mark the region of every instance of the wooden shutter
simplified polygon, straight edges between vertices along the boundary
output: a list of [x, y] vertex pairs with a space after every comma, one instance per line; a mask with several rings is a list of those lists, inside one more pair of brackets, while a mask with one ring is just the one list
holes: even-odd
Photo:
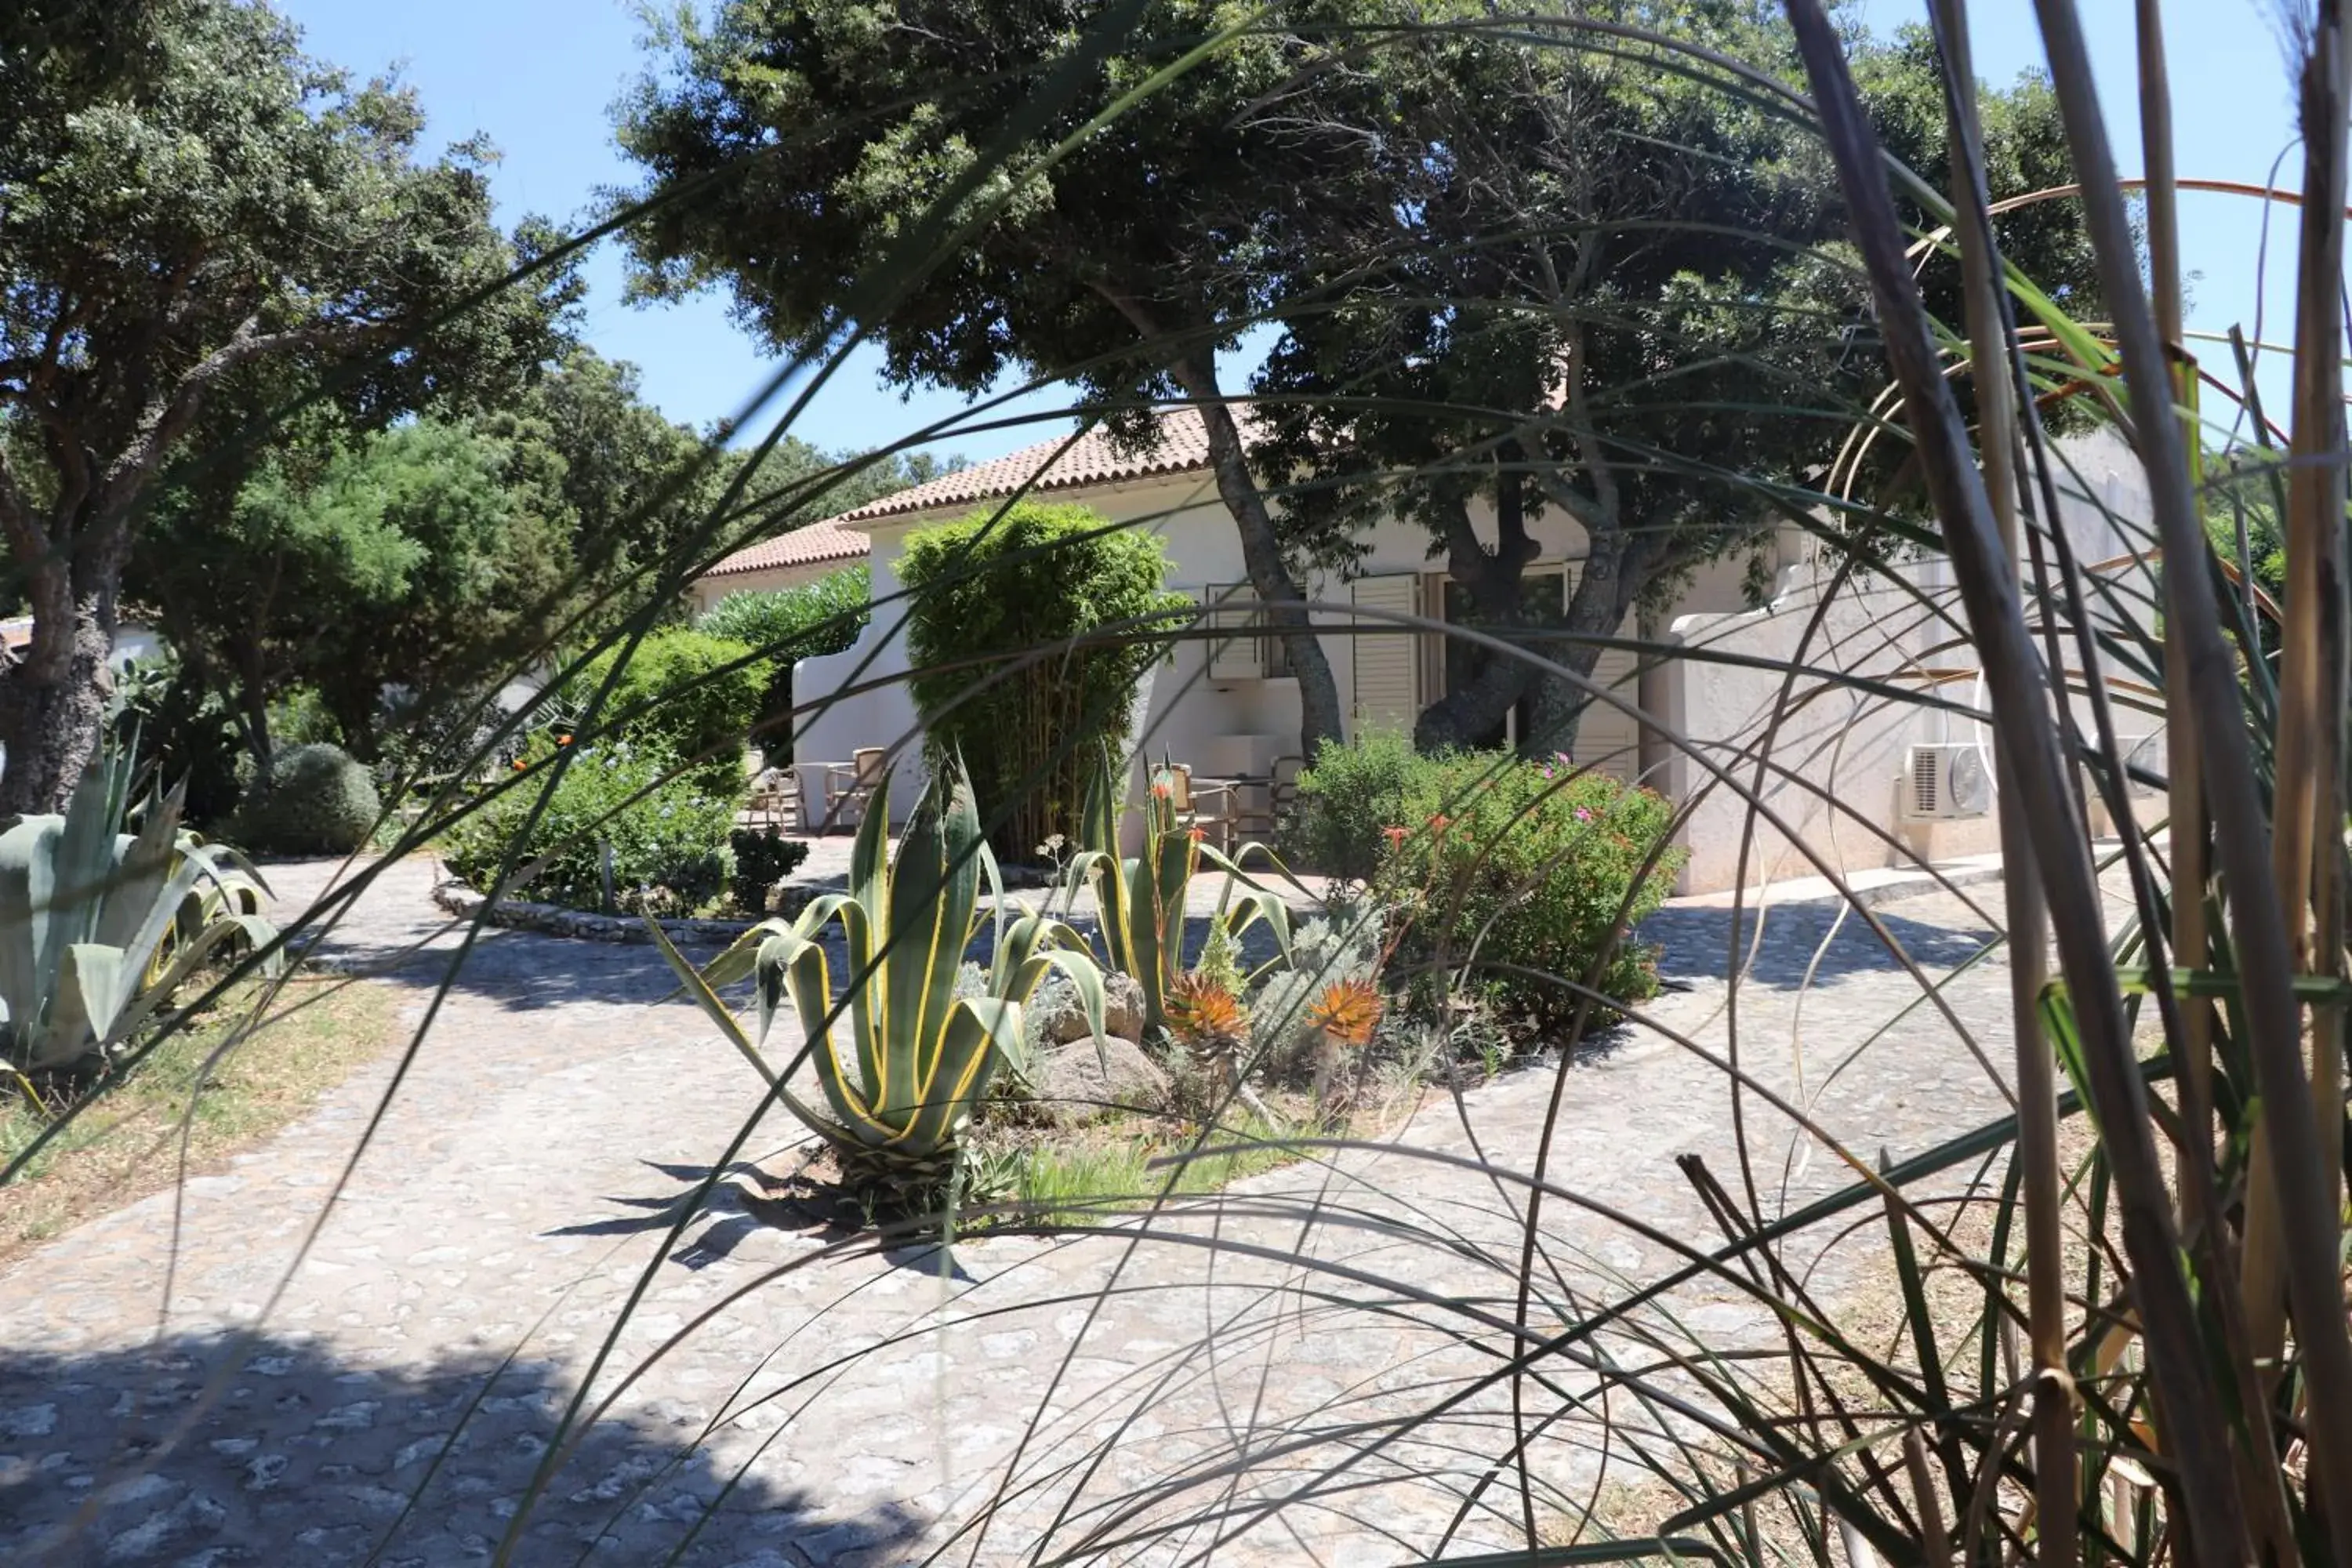
[[1360, 622], [1353, 641], [1353, 717], [1359, 734], [1368, 728], [1411, 731], [1421, 708], [1419, 637], [1410, 629], [1384, 617], [1418, 613], [1417, 576], [1413, 573], [1361, 577], [1352, 585], [1353, 602], [1360, 608], [1385, 613], [1382, 618]]
[[1210, 584], [1202, 590], [1202, 601], [1209, 626], [1217, 632], [1231, 632], [1237, 635], [1213, 637], [1207, 642], [1207, 678], [1213, 682], [1256, 680], [1265, 679], [1265, 640], [1255, 608], [1255, 595], [1248, 584]]
[[[1636, 781], [1640, 771], [1640, 723], [1633, 714], [1593, 697], [1583, 709], [1570, 758], [1629, 784]], [[1592, 682], [1630, 705], [1638, 701], [1638, 656], [1632, 651], [1612, 648], [1601, 651], [1591, 674]], [[1572, 596], [1578, 569], [1571, 563], [1564, 588]]]

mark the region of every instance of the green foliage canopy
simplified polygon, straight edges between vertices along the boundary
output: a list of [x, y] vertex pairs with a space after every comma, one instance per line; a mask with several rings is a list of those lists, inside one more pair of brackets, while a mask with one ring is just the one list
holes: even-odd
[[[1661, 605], [1699, 563], [1756, 544], [1790, 511], [1789, 491], [1817, 481], [1884, 383], [1860, 279], [1844, 261], [1844, 220], [1822, 153], [1807, 129], [1716, 80], [1694, 80], [1662, 47], [1535, 29], [1425, 33], [1367, 53], [1366, 70], [1386, 96], [1391, 157], [1374, 179], [1282, 214], [1269, 284], [1286, 331], [1259, 376], [1262, 468], [1299, 476], [1284, 519], [1290, 547], [1333, 566], [1353, 563], [1367, 527], [1391, 515], [1420, 522], [1486, 626], [1525, 629], [1536, 650], [1585, 675], [1636, 604]], [[1477, 673], [1423, 713], [1415, 740], [1428, 749], [1499, 742], [1506, 712], [1530, 690], [1538, 700], [1519, 739], [1536, 755], [1568, 747], [1585, 697], [1570, 681], [1535, 679], [1524, 661], [1474, 654]], [[1885, 46], [1856, 46], [1857, 65], [1890, 148], [1933, 184], [1945, 182], [1944, 105], [1932, 44], [1915, 28]], [[1987, 98], [1985, 120], [1995, 198], [2071, 181], [2061, 123], [2046, 84], [2032, 77]], [[1643, 21], [1790, 79], [1801, 76], [1780, 8], [1742, 0], [1677, 0], [1643, 8]], [[2024, 209], [2002, 235], [2009, 258], [2065, 297], [2088, 290], [2093, 259], [2074, 210], [2054, 202]], [[1538, 549], [1528, 525], [1545, 510], [1574, 521], [1590, 546], [1566, 604], [1542, 607], [1521, 586]], [[1927, 268], [1934, 304], [1958, 319], [1958, 266]]]
[[907, 639], [914, 669], [908, 684], [935, 748], [961, 753], [995, 845], [1007, 856], [1027, 861], [1050, 834], [1076, 837], [1088, 780], [1105, 742], [1117, 750], [1130, 733], [1130, 706], [1137, 682], [1165, 652], [1165, 637], [1192, 607], [1189, 597], [1162, 590], [1167, 562], [1158, 536], [1118, 526], [1085, 507], [1026, 501], [913, 532], [897, 568], [910, 598]]
[[1104, 4], [1034, 6], [980, 0], [727, 0], [706, 24], [688, 16], [667, 34], [663, 63], [621, 107], [622, 146], [648, 170], [646, 196], [695, 185], [695, 196], [654, 210], [630, 230], [645, 289], [666, 295], [724, 285], [746, 321], [790, 352], [820, 352], [855, 317], [882, 350], [889, 380], [981, 394], [1009, 372], [1071, 375], [1090, 404], [1108, 407], [1114, 429], [1144, 447], [1157, 438], [1147, 404], [1179, 397], [1201, 405], [1221, 497], [1235, 522], [1251, 584], [1274, 610], [1299, 689], [1306, 745], [1341, 732], [1343, 718], [1327, 656], [1299, 614], [1278, 606], [1300, 598], [1220, 382], [1216, 356], [1255, 322], [1264, 288], [1238, 258], [1253, 249], [1274, 195], [1310, 204], [1325, 185], [1360, 182], [1378, 153], [1355, 105], [1357, 72], [1301, 70], [1339, 58], [1321, 28], [1387, 17], [1378, 0], [1315, 0], [1282, 7], [1279, 24], [1234, 29], [1216, 50], [1170, 80], [1153, 81], [1160, 68], [1235, 20], [1217, 0], [1159, 0], [1117, 16]]
[[695, 621], [696, 631], [748, 645], [782, 662], [837, 653], [851, 647], [870, 619], [870, 572], [863, 563], [827, 574], [814, 582], [782, 590], [740, 592], [725, 595]]
[[424, 419], [334, 447], [308, 475], [290, 458], [269, 462], [217, 510], [194, 489], [167, 490], [156, 510], [152, 546], [134, 558], [127, 586], [186, 663], [217, 689], [231, 691], [256, 763], [267, 765], [270, 703], [299, 684], [317, 689], [349, 742], [368, 755], [386, 688], [446, 689], [477, 682], [527, 648], [542, 626], [537, 609], [565, 588], [570, 557], [567, 514], [543, 468], [533, 473], [529, 452], [464, 426]]
[[410, 406], [451, 363], [512, 360], [548, 331], [551, 301], [523, 289], [424, 331], [449, 304], [507, 276], [520, 253], [491, 224], [484, 143], [462, 141], [432, 163], [416, 161], [423, 123], [413, 97], [382, 81], [362, 85], [300, 55], [294, 28], [263, 5], [230, 0], [100, 5], [39, 0], [0, 15], [0, 529], [36, 623], [26, 658], [0, 685], [0, 742], [7, 746], [0, 810], [61, 805], [94, 742], [103, 710], [103, 666], [139, 508], [214, 394], [241, 376], [289, 366], [295, 386], [322, 384], [337, 366], [343, 395], [357, 406]]
[[698, 790], [734, 802], [745, 791], [744, 741], [758, 720], [769, 677], [764, 664], [747, 644], [687, 628], [671, 626], [647, 636], [632, 650], [620, 644], [593, 658], [570, 686], [576, 700], [584, 702], [601, 689], [625, 654], [628, 656], [600, 710], [598, 729], [616, 728], [623, 740], [696, 776]]

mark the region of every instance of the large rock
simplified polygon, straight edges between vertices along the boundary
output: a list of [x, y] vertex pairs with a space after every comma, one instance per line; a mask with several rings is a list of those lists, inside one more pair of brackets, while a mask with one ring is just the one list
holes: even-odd
[[1106, 1033], [1128, 1040], [1141, 1040], [1144, 1022], [1145, 1000], [1140, 982], [1124, 973], [1106, 975]]
[[1043, 1053], [1033, 1076], [1038, 1109], [1065, 1125], [1080, 1123], [1110, 1114], [1118, 1108], [1150, 1108], [1161, 1102], [1170, 1085], [1169, 1074], [1149, 1058], [1133, 1040], [1111, 1036], [1098, 1046], [1090, 1038], [1051, 1046]]
[[[1105, 1034], [1130, 1042], [1141, 1038], [1145, 1001], [1140, 984], [1130, 976], [1117, 973], [1105, 975]], [[1041, 1037], [1053, 1047], [1091, 1040], [1091, 1029], [1074, 989], [1056, 985], [1047, 1005], [1051, 1008], [1041, 1027]]]

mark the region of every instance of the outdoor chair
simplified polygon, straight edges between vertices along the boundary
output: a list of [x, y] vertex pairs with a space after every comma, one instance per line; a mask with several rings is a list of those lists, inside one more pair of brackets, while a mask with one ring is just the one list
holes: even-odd
[[1275, 837], [1297, 804], [1298, 773], [1304, 770], [1304, 759], [1294, 754], [1275, 759], [1269, 775], [1234, 780], [1235, 805], [1231, 816], [1233, 831], [1236, 840], [1268, 840]]
[[800, 792], [797, 772], [788, 767], [767, 769], [756, 777], [748, 804], [747, 815], [754, 825], [794, 831], [801, 827]]
[[[888, 775], [888, 752], [886, 747], [856, 748], [851, 764], [829, 764], [826, 770], [824, 828], [855, 825]], [[842, 815], [843, 807], [849, 806], [857, 816], [846, 819]]]
[[1188, 830], [1198, 829], [1222, 851], [1230, 851], [1234, 785], [1226, 781], [1195, 780], [1190, 765], [1168, 762], [1154, 774], [1154, 786], [1165, 785], [1176, 827]]

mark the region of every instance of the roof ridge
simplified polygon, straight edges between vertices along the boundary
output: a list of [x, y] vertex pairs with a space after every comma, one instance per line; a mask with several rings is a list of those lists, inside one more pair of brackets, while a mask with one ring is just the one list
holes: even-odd
[[[1181, 405], [1156, 411], [1157, 439], [1146, 447], [1132, 447], [1099, 424], [1076, 435], [1064, 434], [945, 474], [726, 556], [705, 575], [730, 574], [845, 557], [775, 552], [787, 541], [825, 529], [859, 541], [859, 555], [868, 549], [866, 536], [851, 526], [939, 509], [971, 505], [1019, 493], [1036, 494], [1198, 471], [1209, 468], [1206, 426], [1195, 405]], [[1231, 405], [1245, 424], [1250, 416], [1246, 405]]]

